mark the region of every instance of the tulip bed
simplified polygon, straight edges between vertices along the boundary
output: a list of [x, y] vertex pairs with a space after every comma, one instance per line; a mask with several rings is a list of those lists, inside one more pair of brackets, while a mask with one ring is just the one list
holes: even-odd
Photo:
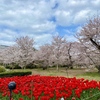
[[32, 76], [17, 76], [5, 78], [0, 78], [0, 100], [9, 100], [9, 95], [10, 93], [8, 87], [9, 82], [14, 81], [16, 82], [16, 88], [14, 91], [13, 89], [12, 100], [61, 100], [61, 98], [64, 98], [64, 100], [98, 100], [100, 97], [100, 82], [99, 82], [92, 80], [93, 81], [86, 80], [82, 78], [81, 79], [71, 78], [60, 77], [46, 76], [34, 75]]

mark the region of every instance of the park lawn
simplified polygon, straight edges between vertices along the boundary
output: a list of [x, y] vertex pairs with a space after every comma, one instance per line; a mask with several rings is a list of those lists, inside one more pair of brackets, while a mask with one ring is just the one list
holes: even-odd
[[71, 69], [65, 70], [65, 68], [59, 68], [59, 70], [56, 70], [56, 68], [50, 68], [46, 70], [41, 69], [43, 68], [40, 68], [36, 69], [16, 69], [13, 71], [18, 71], [25, 70], [32, 71], [32, 74], [35, 75], [50, 76], [62, 76], [67, 77], [71, 78], [69, 77], [83, 78], [87, 79], [92, 80], [100, 81], [100, 73], [98, 73], [96, 69], [88, 71], [87, 73], [86, 70], [87, 69], [80, 69], [82, 68], [76, 69]]
[[100, 73], [96, 72], [86, 72], [86, 73], [79, 75], [75, 76], [78, 78], [82, 78], [83, 76], [84, 79], [93, 80], [100, 81]]
[[68, 77], [71, 78], [69, 77], [83, 78], [90, 80], [93, 80], [100, 81], [100, 73], [97, 72], [99, 71], [95, 70], [97, 69], [91, 70], [88, 72], [86, 72], [86, 69], [68, 69], [67, 72], [64, 68], [60, 68], [58, 72], [56, 69], [50, 69], [46, 70], [36, 69], [32, 71], [34, 75], [35, 74], [39, 74], [38, 73], [41, 75], [54, 76], [61, 76]]

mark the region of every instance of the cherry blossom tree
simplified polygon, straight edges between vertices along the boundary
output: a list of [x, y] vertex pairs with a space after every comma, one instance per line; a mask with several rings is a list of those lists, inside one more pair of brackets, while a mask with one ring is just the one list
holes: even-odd
[[42, 46], [39, 47], [41, 48], [37, 51], [36, 55], [36, 59], [42, 63], [42, 65], [43, 69], [48, 68], [46, 67], [51, 66], [51, 58], [50, 58], [52, 54], [52, 46], [50, 44], [46, 44]]
[[100, 73], [100, 63], [97, 61], [100, 60], [99, 55], [100, 57], [100, 16], [97, 15], [97, 16], [89, 20], [82, 28], [77, 34], [77, 37], [82, 45], [83, 45], [86, 50], [85, 49], [85, 53], [90, 60], [91, 62], [92, 60], [92, 62], [98, 69]]
[[72, 56], [75, 56], [73, 55], [72, 54], [72, 43], [71, 42], [67, 43], [68, 47], [67, 45], [68, 49], [67, 51], [68, 53], [68, 58], [69, 64], [68, 64], [71, 70], [72, 68], [73, 70], [73, 63]]
[[74, 63], [76, 66], [89, 67], [87, 66], [91, 63], [88, 62], [90, 62], [89, 59], [89, 58], [86, 52], [86, 48], [84, 48], [84, 47], [80, 42], [76, 42], [73, 44], [73, 48], [74, 54], [73, 55], [74, 59]]
[[4, 53], [4, 49], [0, 49], [0, 64], [3, 64], [4, 59], [4, 55], [3, 57]]
[[0, 55], [2, 58], [3, 59], [0, 59], [2, 62], [3, 63], [5, 64], [9, 64], [13, 67], [11, 68], [14, 68], [14, 64], [18, 64], [21, 68], [26, 68], [26, 66], [34, 61], [35, 57], [35, 50], [33, 46], [34, 44], [34, 40], [30, 38], [27, 36], [23, 37], [21, 37], [16, 39], [16, 44], [12, 46], [11, 46], [6, 49], [2, 51], [2, 55]]
[[2, 52], [4, 52], [3, 55], [4, 53], [3, 58], [3, 63], [6, 64], [10, 64], [11, 68], [13, 69], [16, 63], [17, 65], [19, 58], [18, 56], [19, 52], [19, 47], [18, 49], [16, 45], [12, 45], [14, 46], [11, 46], [7, 48]]
[[94, 18], [89, 20], [82, 28], [77, 34], [78, 39], [83, 43], [87, 43], [86, 44], [88, 43], [91, 44], [92, 42], [92, 45], [96, 47], [96, 50], [97, 48], [100, 52], [100, 16], [96, 16], [98, 17], [94, 17]]
[[33, 46], [34, 44], [34, 40], [30, 38], [27, 36], [23, 37], [21, 37], [16, 39], [16, 46], [17, 46], [19, 50], [19, 55], [18, 53], [19, 60], [18, 61], [19, 65], [23, 68], [27, 67], [25, 66], [33, 62], [35, 58], [34, 54], [35, 52], [35, 50]]
[[57, 64], [57, 71], [59, 69], [59, 65], [61, 65], [65, 63], [66, 61], [67, 63], [66, 57], [67, 57], [65, 53], [66, 51], [67, 53], [66, 49], [66, 45], [65, 47], [66, 43], [66, 39], [62, 37], [58, 36], [54, 36], [56, 37], [53, 37], [52, 44], [51, 44], [53, 48], [52, 50], [53, 52], [52, 56], [53, 56], [54, 61], [53, 61], [56, 66]]
[[59, 65], [61, 65], [62, 66], [67, 64], [68, 60], [68, 54], [67, 49], [68, 51], [68, 45], [66, 44], [67, 42], [65, 41], [67, 40], [59, 36], [55, 36], [54, 38], [53, 36], [52, 43], [50, 44], [48, 44], [41, 46], [37, 53], [37, 59], [41, 61], [44, 61], [42, 62], [44, 66], [57, 66], [57, 71], [59, 69]]

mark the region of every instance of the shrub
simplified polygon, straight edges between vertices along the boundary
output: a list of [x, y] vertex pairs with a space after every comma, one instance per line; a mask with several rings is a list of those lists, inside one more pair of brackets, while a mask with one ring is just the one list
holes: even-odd
[[9, 72], [0, 73], [0, 77], [7, 77], [18, 76], [31, 75], [33, 73], [30, 71], [7, 71]]
[[21, 67], [17, 64], [12, 64], [14, 65], [8, 64], [6, 66], [7, 69], [21, 69]]
[[7, 69], [3, 66], [0, 66], [0, 73], [3, 72], [7, 71], [5, 70]]
[[26, 68], [27, 69], [33, 69], [37, 67], [37, 66], [32, 63], [31, 63], [27, 65]]
[[97, 68], [99, 73], [100, 73], [100, 65], [96, 65], [95, 67]]

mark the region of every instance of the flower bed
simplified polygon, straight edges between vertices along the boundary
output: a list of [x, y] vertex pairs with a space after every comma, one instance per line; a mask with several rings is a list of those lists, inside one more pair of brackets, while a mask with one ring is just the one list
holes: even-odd
[[14, 81], [16, 82], [16, 88], [17, 89], [13, 90], [13, 99], [11, 100], [60, 100], [63, 96], [64, 100], [98, 100], [100, 96], [100, 82], [85, 80], [83, 78], [79, 79], [73, 78], [57, 77], [47, 76], [42, 76], [36, 75], [34, 76], [18, 76], [6, 78], [0, 78], [0, 100], [9, 100], [9, 91], [8, 86], [9, 82]]

